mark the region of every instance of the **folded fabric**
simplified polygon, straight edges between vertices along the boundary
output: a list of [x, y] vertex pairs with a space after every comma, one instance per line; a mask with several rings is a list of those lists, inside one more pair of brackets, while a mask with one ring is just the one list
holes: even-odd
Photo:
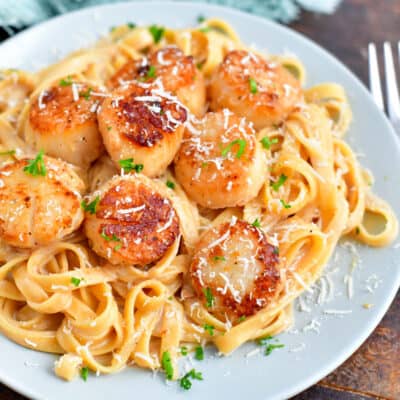
[[[89, 6], [120, 1], [121, 0], [13, 0], [0, 0], [0, 26], [7, 29], [12, 27], [19, 28], [37, 23], [53, 16], [59, 14]], [[239, 0], [191, 0], [197, 2], [202, 1], [234, 7], [253, 13], [257, 15], [287, 23], [297, 18], [301, 8], [311, 11], [323, 13], [333, 13], [341, 0]]]

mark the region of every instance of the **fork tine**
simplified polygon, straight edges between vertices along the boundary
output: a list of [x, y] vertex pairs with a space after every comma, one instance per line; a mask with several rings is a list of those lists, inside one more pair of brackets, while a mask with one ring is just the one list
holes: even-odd
[[374, 43], [369, 43], [368, 48], [369, 75], [370, 85], [370, 89], [374, 99], [378, 107], [384, 112], [384, 107], [382, 91], [377, 56], [376, 47]]
[[399, 94], [396, 77], [394, 66], [394, 63], [391, 45], [389, 42], [384, 42], [384, 60], [386, 79], [387, 101], [388, 114], [390, 119], [394, 122], [400, 121], [400, 105]]

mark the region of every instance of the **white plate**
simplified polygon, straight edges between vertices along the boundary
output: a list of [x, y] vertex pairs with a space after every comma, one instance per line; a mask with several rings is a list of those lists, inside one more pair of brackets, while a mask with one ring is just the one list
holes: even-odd
[[[368, 336], [384, 315], [395, 295], [400, 283], [399, 252], [396, 248], [372, 249], [362, 246], [357, 247], [363, 261], [354, 274], [354, 298], [350, 301], [347, 297], [343, 278], [350, 268], [351, 257], [347, 248], [338, 249], [342, 254], [336, 265], [338, 271], [330, 274], [335, 282], [335, 297], [328, 303], [313, 307], [311, 312], [296, 312], [296, 331], [279, 335], [286, 348], [274, 351], [268, 358], [260, 354], [253, 357], [245, 357], [256, 345], [247, 344], [227, 358], [218, 357], [213, 350], [208, 351], [205, 361], [195, 363], [196, 368], [203, 372], [204, 382], [195, 381], [190, 392], [184, 392], [175, 383], [168, 387], [164, 382], [162, 373], [153, 378], [152, 373], [130, 367], [116, 375], [96, 377], [92, 374], [86, 383], [79, 379], [72, 383], [66, 384], [55, 377], [52, 371], [54, 356], [27, 350], [0, 336], [0, 380], [17, 391], [36, 399], [89, 399], [93, 396], [120, 400], [133, 398], [194, 399], [224, 398], [228, 399], [283, 399], [302, 391], [329, 373], [353, 353]], [[307, 85], [329, 81], [337, 82], [345, 86], [355, 116], [347, 139], [358, 152], [366, 154], [361, 163], [373, 171], [376, 178], [375, 191], [389, 201], [400, 216], [400, 179], [396, 175], [400, 169], [400, 153], [398, 140], [382, 113], [376, 108], [365, 88], [344, 66], [325, 51], [300, 35], [272, 22], [230, 9], [198, 3], [136, 2], [103, 6], [87, 9], [56, 18], [23, 32], [0, 46], [0, 67], [17, 67], [32, 68], [52, 62], [58, 57], [93, 41], [112, 26], [130, 21], [140, 24], [158, 23], [174, 27], [193, 26], [199, 14], [224, 18], [232, 24], [245, 43], [253, 44], [272, 53], [293, 52], [305, 63], [308, 76]], [[314, 318], [321, 322], [320, 333], [301, 330]], [[342, 317], [324, 315], [326, 309], [353, 310]], [[366, 290], [368, 277], [371, 287], [376, 287], [373, 294]], [[368, 310], [362, 307], [362, 303], [373, 303], [374, 307]], [[330, 269], [336, 268], [331, 262]], [[375, 274], [377, 279], [369, 278]]]

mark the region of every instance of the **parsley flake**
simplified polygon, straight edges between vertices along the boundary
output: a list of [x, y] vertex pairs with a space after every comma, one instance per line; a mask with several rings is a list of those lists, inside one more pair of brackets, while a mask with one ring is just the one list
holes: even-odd
[[268, 136], [264, 136], [260, 141], [263, 147], [268, 150], [270, 149], [272, 144], [277, 144], [279, 142], [277, 138], [272, 138], [271, 140]]
[[46, 176], [46, 167], [44, 161], [43, 156], [44, 152], [41, 149], [35, 158], [35, 159], [29, 161], [27, 165], [23, 168], [23, 171], [33, 176]]
[[360, 233], [360, 228], [357, 226], [355, 230], [355, 232], [358, 236]]
[[84, 98], [87, 102], [90, 99], [91, 93], [93, 89], [90, 86], [86, 91], [79, 93], [79, 96]]
[[100, 198], [98, 195], [92, 202], [88, 203], [86, 201], [82, 201], [81, 204], [82, 209], [85, 211], [90, 213], [91, 214], [95, 214], [96, 212], [97, 206], [100, 200]]
[[197, 18], [197, 22], [200, 24], [204, 22], [206, 19], [204, 15], [199, 15]]
[[182, 346], [180, 349], [181, 354], [184, 356], [186, 356], [188, 353], [188, 348], [186, 346]]
[[209, 308], [213, 307], [215, 300], [211, 290], [208, 286], [207, 288], [204, 288], [203, 290], [206, 300], [206, 304], [207, 308]]
[[261, 226], [260, 222], [258, 218], [257, 217], [251, 225], [254, 227], [258, 228], [262, 227]]
[[197, 346], [195, 349], [195, 359], [200, 361], [204, 360], [204, 351], [202, 346]]
[[107, 131], [111, 131], [112, 130], [112, 126], [107, 126]]
[[254, 78], [250, 77], [249, 79], [249, 83], [250, 91], [252, 94], [256, 94], [258, 92], [258, 88], [256, 80]]
[[120, 242], [122, 240], [119, 238], [113, 233], [112, 236], [108, 236], [105, 232], [104, 228], [101, 234], [101, 238], [102, 237], [107, 241], [109, 242], [110, 241]]
[[167, 187], [173, 190], [174, 188], [175, 190], [175, 185], [176, 187], [175, 183], [169, 180], [167, 180], [166, 185]]
[[233, 146], [238, 145], [239, 147], [239, 149], [236, 154], [236, 158], [240, 158], [243, 154], [246, 148], [247, 143], [246, 140], [242, 139], [236, 139], [230, 143], [224, 148], [222, 149], [221, 154], [224, 157], [226, 157], [229, 152], [231, 151]]
[[119, 160], [119, 164], [124, 171], [125, 172], [130, 173], [128, 172], [134, 171], [138, 173], [142, 171], [144, 167], [143, 164], [135, 164], [133, 158], [129, 158], [127, 159]]
[[118, 251], [122, 248], [122, 244], [121, 243], [117, 244], [114, 248], [114, 251]]
[[280, 202], [282, 206], [286, 209], [290, 209], [291, 207], [291, 205], [287, 203], [282, 199], [280, 199]]
[[284, 344], [268, 344], [265, 349], [265, 355], [267, 356], [271, 354], [273, 350], [279, 348], [283, 348], [284, 346]]
[[162, 361], [161, 359], [162, 367], [166, 374], [166, 378], [167, 380], [171, 380], [173, 379], [174, 371], [172, 364], [171, 357], [169, 351], [164, 351], [162, 355]]
[[89, 372], [89, 368], [87, 367], [82, 367], [80, 373], [81, 378], [86, 382], [88, 378]]
[[71, 282], [75, 287], [79, 287], [80, 283], [81, 283], [82, 279], [74, 277], [71, 277]]
[[277, 181], [271, 184], [272, 189], [277, 192], [278, 192], [280, 187], [285, 183], [288, 178], [286, 175], [282, 174], [281, 174]]
[[213, 259], [215, 261], [226, 261], [226, 258], [223, 256], [214, 256]]
[[59, 82], [59, 86], [65, 87], [67, 86], [71, 86], [73, 82], [72, 80], [72, 76], [70, 75], [68, 75], [67, 78], [63, 79], [62, 78]]
[[216, 328], [212, 325], [206, 323], [203, 327], [206, 332], [208, 332], [209, 335], [212, 336], [214, 335], [214, 330]]
[[203, 380], [202, 373], [200, 372], [196, 372], [196, 370], [194, 369], [192, 369], [180, 379], [180, 385], [183, 389], [188, 390], [192, 387], [192, 384], [191, 379], [194, 380]]
[[273, 250], [273, 254], [278, 255], [279, 255], [279, 247], [275, 246], [274, 246]]
[[149, 27], [149, 31], [153, 38], [155, 44], [159, 43], [164, 35], [165, 31], [164, 27], [160, 27], [156, 25], [153, 25]]
[[129, 29], [133, 29], [136, 28], [136, 24], [131, 22], [129, 22], [126, 24]]
[[242, 315], [242, 316], [238, 318], [237, 323], [240, 323], [246, 320], [246, 316], [244, 315]]

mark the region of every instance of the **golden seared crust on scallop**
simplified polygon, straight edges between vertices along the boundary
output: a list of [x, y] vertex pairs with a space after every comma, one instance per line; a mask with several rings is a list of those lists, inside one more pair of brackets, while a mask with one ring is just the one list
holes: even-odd
[[280, 285], [280, 276], [278, 268], [278, 260], [277, 250], [269, 243], [261, 230], [244, 221], [233, 219], [230, 223], [226, 222], [205, 232], [198, 243], [190, 268], [190, 274], [193, 287], [198, 296], [212, 314], [222, 319], [228, 318], [233, 320], [239, 317], [252, 315], [272, 302], [277, 295]]
[[143, 175], [133, 174], [122, 176], [117, 176], [108, 182], [92, 195], [92, 202], [98, 195], [98, 203], [94, 215], [87, 211], [84, 225], [85, 231], [93, 250], [113, 264], [119, 264], [145, 266], [159, 260], [179, 237], [179, 220], [170, 200], [162, 193], [157, 184]]
[[85, 168], [98, 158], [104, 149], [100, 133], [98, 128], [96, 112], [104, 97], [104, 93], [100, 89], [86, 83], [73, 81], [71, 77], [67, 78], [56, 83], [48, 89], [42, 91], [31, 100], [29, 112], [24, 129], [25, 140], [36, 149], [42, 149], [48, 154], [54, 157], [58, 157], [78, 166]]
[[169, 95], [154, 84], [142, 84], [138, 82], [128, 84], [114, 90], [111, 97], [105, 99], [98, 114], [99, 125], [107, 151], [119, 169], [119, 160], [132, 158], [136, 164], [144, 165], [143, 173], [150, 177], [161, 175], [173, 159], [180, 145], [184, 130], [184, 124], [188, 117], [186, 109], [177, 99]]
[[302, 93], [299, 82], [283, 67], [275, 62], [268, 62], [260, 56], [244, 50], [233, 50], [227, 54], [225, 58], [213, 75], [209, 88], [210, 104], [210, 109], [217, 110], [226, 107], [241, 116], [247, 117], [254, 125], [257, 130], [280, 122], [285, 119], [296, 106], [302, 98]]
[[150, 83], [157, 80], [165, 90], [177, 96], [180, 101], [194, 114], [199, 117], [203, 115], [205, 110], [206, 92], [206, 88], [204, 78], [201, 72], [197, 69], [192, 56], [185, 56], [183, 52], [176, 46], [169, 46], [151, 53], [148, 58], [130, 61], [121, 67], [110, 79], [108, 83], [108, 87], [115, 88], [125, 83], [138, 80], [138, 81]]
[[30, 248], [40, 245], [45, 245], [63, 238], [79, 228], [84, 216], [81, 207], [81, 193], [84, 189], [84, 184], [68, 163], [48, 157], [44, 157], [46, 176], [32, 176], [23, 170], [29, 163], [30, 159], [24, 159], [4, 165], [0, 168], [0, 238], [10, 245], [23, 248]]
[[214, 113], [207, 113], [204, 119], [187, 127], [182, 145], [175, 159], [175, 173], [178, 180], [192, 199], [203, 207], [212, 208], [220, 208], [244, 205], [257, 195], [267, 178], [268, 172], [265, 153], [257, 140], [252, 126], [243, 117], [239, 117], [225, 109]]

